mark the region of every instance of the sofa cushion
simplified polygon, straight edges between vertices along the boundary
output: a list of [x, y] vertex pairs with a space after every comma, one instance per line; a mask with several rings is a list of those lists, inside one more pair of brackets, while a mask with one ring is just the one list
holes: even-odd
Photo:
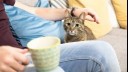
[[109, 18], [113, 28], [119, 28], [120, 27], [118, 22], [117, 21], [117, 20], [114, 8], [112, 4], [111, 0], [107, 0], [107, 4], [109, 5], [107, 5], [109, 13]]
[[126, 30], [127, 26], [127, 0], [112, 0], [112, 3], [114, 7], [116, 14], [118, 22], [119, 23], [121, 28], [125, 28]]
[[[69, 6], [72, 7], [78, 7], [82, 8], [80, 7], [85, 8], [83, 7], [92, 8], [95, 12], [96, 10], [96, 12], [99, 16], [100, 24], [97, 24], [93, 22], [87, 21], [85, 21], [86, 25], [91, 29], [95, 36], [97, 38], [101, 37], [105, 35], [110, 32], [112, 28], [112, 24], [110, 22], [108, 10], [107, 5], [107, 1], [105, 0], [68, 0]], [[102, 3], [102, 7], [101, 5]]]

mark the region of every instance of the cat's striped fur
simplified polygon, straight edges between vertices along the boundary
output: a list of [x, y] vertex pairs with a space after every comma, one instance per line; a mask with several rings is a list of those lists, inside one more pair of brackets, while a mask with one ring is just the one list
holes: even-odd
[[86, 25], [85, 27], [84, 21], [85, 15], [86, 17], [85, 13], [81, 13], [79, 17], [75, 17], [71, 16], [72, 15], [68, 12], [66, 13], [68, 13], [65, 19], [64, 20], [64, 28], [66, 32], [65, 41], [66, 42], [74, 42], [78, 41], [91, 40], [96, 39], [90, 28], [89, 29]]

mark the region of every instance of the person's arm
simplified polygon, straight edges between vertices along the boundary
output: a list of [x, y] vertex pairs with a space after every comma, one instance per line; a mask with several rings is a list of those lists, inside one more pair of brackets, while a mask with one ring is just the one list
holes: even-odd
[[28, 60], [25, 56], [25, 53], [29, 51], [26, 49], [24, 50], [16, 48], [9, 46], [0, 46], [0, 72], [16, 72], [23, 71], [25, 67], [26, 64], [28, 64]]
[[[35, 10], [35, 14], [40, 17], [48, 20], [54, 20], [52, 21], [60, 20], [64, 19], [66, 14], [65, 13], [66, 9], [62, 9], [50, 8], [38, 8]], [[69, 10], [70, 10], [70, 9], [69, 8]]]
[[[66, 14], [65, 15], [66, 11], [65, 13], [66, 9], [62, 9], [50, 8], [38, 8], [35, 10], [35, 14], [39, 16], [40, 17], [45, 18], [43, 19], [54, 20], [61, 20], [65, 18]], [[97, 14], [93, 11], [89, 9], [85, 8], [81, 8], [79, 9], [75, 9], [73, 13], [74, 13], [75, 16], [79, 17], [79, 15], [83, 12], [85, 12], [87, 15], [85, 19], [91, 21], [99, 23]], [[72, 9], [68, 9], [70, 13], [71, 10]]]
[[[52, 8], [46, 8], [32, 7], [25, 5], [17, 1], [16, 0], [15, 6], [27, 11], [40, 17], [44, 19], [56, 21], [56, 20], [60, 20], [64, 19], [66, 14], [65, 15], [65, 10], [67, 9], [62, 9]], [[92, 21], [99, 23], [97, 14], [93, 11], [89, 9], [85, 8], [80, 8], [82, 9], [77, 9], [74, 11], [74, 15], [78, 16], [83, 12], [85, 12], [89, 15], [84, 19]], [[69, 9], [67, 10], [71, 11], [71, 9]]]
[[[44, 19], [51, 20], [62, 20], [64, 17], [64, 13], [66, 9], [58, 9], [46, 8], [32, 7], [25, 5], [20, 2], [16, 1], [15, 5], [14, 6], [22, 9], [26, 11], [36, 15]], [[62, 14], [63, 14], [63, 15], [62, 16]]]

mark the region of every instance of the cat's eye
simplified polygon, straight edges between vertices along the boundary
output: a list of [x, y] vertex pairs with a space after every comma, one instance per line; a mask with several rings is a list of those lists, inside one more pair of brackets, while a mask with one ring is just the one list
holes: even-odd
[[76, 27], [79, 27], [79, 24], [76, 24]]
[[67, 22], [67, 26], [70, 26], [72, 24], [68, 23]]

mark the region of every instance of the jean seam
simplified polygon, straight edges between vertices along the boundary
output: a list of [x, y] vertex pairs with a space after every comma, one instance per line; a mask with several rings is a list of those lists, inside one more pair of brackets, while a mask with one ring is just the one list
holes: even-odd
[[103, 62], [99, 62], [101, 61], [96, 58], [91, 56], [86, 57], [84, 56], [74, 56], [76, 57], [64, 58], [66, 59], [61, 59], [60, 63], [71, 61], [82, 60], [91, 60], [95, 62], [100, 65], [100, 70], [101, 72], [105, 72], [105, 68], [103, 64], [101, 63]]

